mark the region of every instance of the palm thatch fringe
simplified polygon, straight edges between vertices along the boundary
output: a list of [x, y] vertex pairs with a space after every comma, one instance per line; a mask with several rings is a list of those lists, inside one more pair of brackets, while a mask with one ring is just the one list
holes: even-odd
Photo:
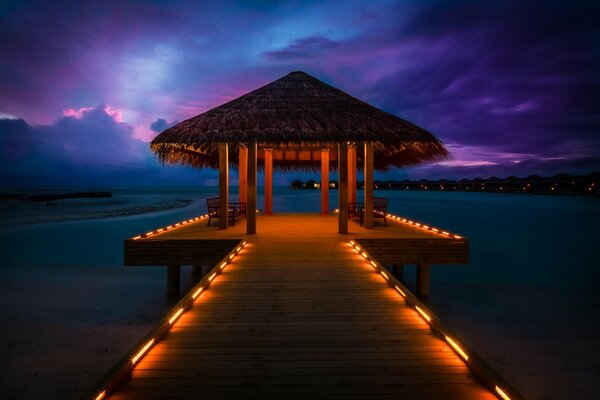
[[[345, 142], [361, 144], [367, 142], [373, 143], [375, 150], [375, 169], [384, 170], [392, 166], [403, 167], [426, 161], [434, 161], [448, 158], [448, 151], [431, 133], [410, 122], [371, 106], [303, 72], [293, 72], [284, 77], [238, 98], [178, 124], [164, 131], [151, 142], [151, 149], [162, 162], [184, 164], [199, 167], [216, 167], [218, 163], [218, 143], [243, 144], [257, 142], [260, 148], [273, 148], [280, 151], [281, 156], [274, 155], [274, 167], [279, 170], [318, 169], [320, 164], [320, 158], [314, 156], [324, 147], [329, 147], [334, 154], [331, 160], [332, 167], [337, 166], [336, 143]], [[357, 164], [361, 164], [362, 146], [357, 146]], [[237, 152], [236, 146], [231, 146], [233, 153]], [[289, 156], [295, 152], [297, 157]]]

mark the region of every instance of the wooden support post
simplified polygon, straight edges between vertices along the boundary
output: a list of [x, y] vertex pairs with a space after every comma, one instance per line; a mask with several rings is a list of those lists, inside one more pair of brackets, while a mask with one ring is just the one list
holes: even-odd
[[425, 264], [417, 264], [417, 295], [420, 297], [427, 297], [430, 293], [430, 278], [429, 265]]
[[329, 214], [329, 158], [329, 148], [321, 150], [321, 213], [327, 215]]
[[392, 267], [393, 271], [392, 271], [394, 276], [398, 279], [401, 280], [403, 279], [404, 269], [404, 265], [402, 264], [393, 264]]
[[198, 282], [203, 276], [202, 268], [202, 264], [196, 264], [198, 265], [193, 265], [191, 271], [191, 275], [192, 283], [194, 284]]
[[339, 233], [344, 234], [348, 234], [348, 172], [347, 149], [347, 143], [338, 143], [338, 169], [339, 173], [338, 186], [338, 197], [339, 219], [338, 218]]
[[356, 202], [356, 176], [357, 172], [356, 163], [356, 147], [357, 146], [353, 145], [348, 147], [348, 198], [349, 202]]
[[374, 157], [373, 147], [371, 143], [365, 143], [364, 148], [364, 228], [369, 229], [373, 229], [373, 201]]
[[239, 174], [238, 181], [239, 186], [238, 197], [238, 201], [245, 203], [247, 199], [247, 160], [248, 154], [246, 146], [241, 145], [239, 148], [238, 169]]
[[247, 180], [247, 201], [246, 199], [247, 207], [247, 234], [256, 234], [256, 195], [257, 189], [256, 185], [257, 179], [257, 146], [256, 142], [248, 144], [248, 157]]
[[273, 153], [273, 149], [269, 148], [264, 148], [265, 159], [265, 163], [264, 186], [264, 215], [272, 215], [272, 175]]
[[219, 217], [219, 229], [227, 229], [228, 225], [228, 216], [229, 218], [228, 205], [228, 143], [221, 143], [219, 146], [219, 196], [220, 200]]
[[167, 268], [167, 297], [176, 297], [179, 295], [180, 285], [180, 269], [181, 269], [180, 265], [168, 265]]

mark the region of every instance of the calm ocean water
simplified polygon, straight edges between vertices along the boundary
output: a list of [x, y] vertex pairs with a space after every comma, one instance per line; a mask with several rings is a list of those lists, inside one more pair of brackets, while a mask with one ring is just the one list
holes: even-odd
[[[390, 211], [468, 236], [471, 246], [471, 263], [467, 266], [433, 266], [431, 307], [475, 349], [527, 396], [538, 398], [567, 398], [563, 395], [577, 389], [588, 398], [600, 396], [600, 347], [597, 340], [600, 335], [600, 292], [597, 288], [600, 276], [598, 261], [600, 257], [600, 198], [467, 193], [377, 191], [375, 195], [390, 198]], [[0, 309], [4, 318], [21, 318], [24, 311], [35, 317], [50, 315], [75, 323], [80, 312], [90, 319], [128, 318], [153, 309], [156, 313], [167, 308], [163, 300], [164, 271], [160, 268], [125, 269], [122, 265], [123, 239], [168, 223], [205, 213], [205, 198], [216, 194], [217, 188], [174, 188], [85, 188], [85, 190], [110, 190], [117, 196], [128, 196], [195, 200], [189, 207], [144, 215], [31, 226], [0, 233], [0, 273], [2, 289]], [[320, 202], [319, 191], [295, 191], [284, 188], [274, 188], [274, 212], [319, 212]], [[408, 268], [405, 274], [408, 285], [414, 287], [414, 270]], [[337, 205], [337, 191], [331, 191], [331, 209]], [[74, 303], [80, 304], [73, 315], [64, 309]], [[45, 293], [45, 301], [31, 297], [31, 293]], [[4, 340], [12, 340], [19, 330], [12, 330]], [[82, 188], [60, 188], [56, 191], [82, 191]], [[52, 329], [42, 324], [40, 329]]]

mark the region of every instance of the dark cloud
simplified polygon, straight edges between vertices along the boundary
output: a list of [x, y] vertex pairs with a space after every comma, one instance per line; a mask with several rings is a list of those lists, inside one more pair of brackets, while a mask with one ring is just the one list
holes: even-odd
[[313, 36], [297, 39], [288, 46], [282, 49], [273, 51], [266, 52], [265, 54], [268, 58], [280, 60], [297, 60], [313, 58], [326, 55], [328, 51], [333, 49], [338, 46], [338, 43], [326, 37]]
[[150, 124], [150, 129], [155, 132], [159, 133], [163, 131], [176, 124], [177, 122], [178, 121], [168, 122], [163, 118], [159, 118]]

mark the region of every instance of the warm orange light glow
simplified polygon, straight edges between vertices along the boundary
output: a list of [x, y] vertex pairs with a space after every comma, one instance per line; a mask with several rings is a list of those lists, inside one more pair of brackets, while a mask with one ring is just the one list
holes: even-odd
[[428, 322], [431, 322], [431, 317], [420, 308], [417, 306], [415, 306], [416, 311]]
[[422, 225], [419, 223], [415, 223], [416, 226], [420, 227]]
[[395, 288], [401, 295], [401, 296], [405, 298], [406, 296], [406, 294], [397, 286], [395, 286]]
[[146, 236], [149, 236], [153, 234], [155, 232], [151, 231], [149, 232], [148, 233], [147, 231]]
[[169, 324], [171, 325], [180, 317], [184, 310], [185, 309], [181, 308], [169, 319]]
[[99, 393], [95, 399], [96, 400], [101, 400], [105, 397], [106, 393], [105, 391], [101, 391], [103, 392]]
[[176, 227], [180, 225], [180, 223], [176, 223], [175, 226]]
[[438, 229], [434, 228], [431, 228], [431, 230], [435, 232], [439, 232]]
[[387, 274], [384, 273], [386, 272], [380, 271], [381, 275], [387, 280], [389, 280], [389, 278]]
[[202, 287], [201, 287], [192, 295], [192, 299], [195, 300], [201, 292], [202, 292], [204, 288]]
[[215, 278], [216, 274], [216, 272], [212, 274], [208, 279], [210, 281], [211, 281]]
[[458, 235], [454, 235], [454, 238], [459, 239], [463, 238], [462, 237]]
[[138, 360], [151, 348], [155, 341], [155, 339], [153, 338], [132, 358], [132, 364], [135, 365]]
[[426, 225], [421, 226], [425, 229], [429, 229], [430, 227]]
[[445, 335], [445, 337], [447, 341], [455, 351], [461, 355], [465, 360], [468, 360], [469, 359], [468, 355], [464, 352], [456, 342], [449, 337]]
[[166, 229], [170, 229], [174, 226], [170, 225], [166, 227], [168, 228]]
[[448, 236], [450, 235], [449, 232], [443, 231], [442, 230], [442, 234]]
[[242, 246], [241, 246], [237, 248], [236, 251], [237, 252], [239, 252], [242, 248]]
[[156, 231], [158, 233], [163, 231], [165, 229], [161, 228]]
[[495, 385], [495, 389], [498, 394], [505, 400], [511, 400], [510, 398], [500, 387], [496, 386]]
[[350, 243], [353, 247], [355, 244], [356, 243], [352, 240], [350, 240]]
[[368, 255], [364, 252], [362, 252], [361, 255], [366, 259], [368, 259]]
[[141, 236], [137, 236], [133, 238], [133, 240], [137, 240], [141, 238]]

